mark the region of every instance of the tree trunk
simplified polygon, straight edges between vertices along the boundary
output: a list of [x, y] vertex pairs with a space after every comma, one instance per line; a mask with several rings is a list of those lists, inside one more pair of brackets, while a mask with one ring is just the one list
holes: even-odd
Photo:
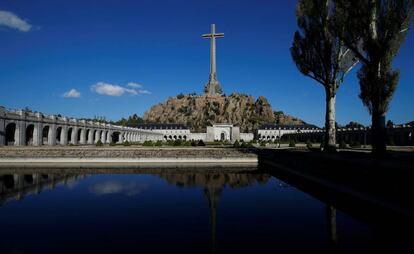
[[387, 132], [385, 124], [385, 114], [377, 113], [379, 112], [375, 111], [372, 114], [372, 121], [371, 136], [372, 150], [373, 154], [377, 156], [381, 156], [385, 155], [386, 151], [386, 146]]
[[325, 126], [325, 130], [324, 151], [330, 152], [335, 151], [336, 151], [336, 138], [335, 113], [336, 95], [328, 89], [326, 89], [326, 107]]

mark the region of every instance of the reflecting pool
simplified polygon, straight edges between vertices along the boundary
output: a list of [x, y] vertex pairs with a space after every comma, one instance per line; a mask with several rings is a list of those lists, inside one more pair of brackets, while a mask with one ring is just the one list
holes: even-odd
[[56, 171], [40, 170], [0, 171], [0, 253], [304, 253], [339, 253], [403, 252], [404, 248], [410, 247], [410, 236], [399, 232], [391, 231], [379, 225], [373, 225], [360, 221], [266, 173], [242, 169], [228, 170], [142, 170], [138, 171], [119, 169], [115, 170], [64, 170]]

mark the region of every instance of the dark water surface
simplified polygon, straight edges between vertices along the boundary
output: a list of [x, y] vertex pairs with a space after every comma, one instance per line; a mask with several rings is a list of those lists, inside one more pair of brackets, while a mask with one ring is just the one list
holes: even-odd
[[385, 228], [380, 225], [372, 225], [359, 221], [276, 178], [264, 173], [230, 171], [198, 170], [179, 171], [169, 170], [122, 174], [113, 174], [119, 169], [100, 173], [84, 170], [73, 173], [47, 174], [47, 171], [27, 171], [17, 174], [12, 172], [0, 173], [0, 253], [306, 253], [323, 253], [340, 252], [344, 253], [403, 252], [404, 248], [410, 247], [411, 236]]

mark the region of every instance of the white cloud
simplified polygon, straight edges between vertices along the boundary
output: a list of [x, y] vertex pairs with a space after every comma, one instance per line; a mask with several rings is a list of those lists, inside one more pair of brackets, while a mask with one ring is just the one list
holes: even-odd
[[27, 32], [31, 30], [32, 26], [26, 21], [22, 19], [13, 13], [8, 11], [4, 11], [0, 10], [0, 26], [5, 26], [14, 29], [16, 29], [23, 32]]
[[131, 182], [127, 183], [118, 181], [108, 181], [106, 182], [96, 183], [89, 188], [89, 191], [94, 194], [99, 195], [114, 194], [121, 193], [127, 196], [133, 196], [137, 195], [141, 193], [146, 189], [148, 188], [148, 184], [144, 184], [136, 182]]
[[140, 84], [134, 82], [130, 82], [126, 85], [129, 87], [136, 88], [141, 88], [144, 87]]
[[79, 98], [81, 96], [80, 91], [79, 93], [76, 89], [72, 89], [68, 91], [63, 94], [62, 96], [66, 98]]
[[138, 90], [138, 93], [141, 94], [151, 94], [151, 92], [147, 90]]
[[127, 94], [134, 96], [140, 94], [152, 94], [147, 90], [141, 90], [136, 88], [142, 88], [142, 85], [132, 82], [128, 83], [126, 87], [121, 86], [104, 82], [99, 82], [91, 86], [91, 91], [101, 95], [114, 96], [118, 97]]
[[120, 86], [107, 83], [103, 82], [99, 82], [96, 84], [91, 86], [91, 89], [92, 91], [102, 95], [115, 96], [120, 96], [124, 94], [126, 89]]

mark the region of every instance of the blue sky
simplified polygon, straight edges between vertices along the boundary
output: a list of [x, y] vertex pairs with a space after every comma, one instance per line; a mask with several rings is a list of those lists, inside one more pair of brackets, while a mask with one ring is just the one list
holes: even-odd
[[[325, 103], [323, 87], [311, 80], [301, 75], [291, 59], [289, 50], [296, 27], [295, 0], [210, 1], [158, 0], [121, 1], [111, 0], [40, 0], [36, 1], [18, 0], [0, 0], [0, 15], [0, 104], [9, 108], [23, 108], [27, 106], [35, 110], [50, 114], [56, 113], [76, 117], [104, 116], [108, 119], [115, 120], [136, 113], [141, 115], [153, 105], [179, 93], [201, 93], [209, 73], [209, 41], [201, 38], [201, 34], [209, 32], [211, 22], [215, 23], [217, 31], [225, 33], [225, 38], [218, 39], [218, 77], [226, 94], [236, 91], [257, 96], [263, 95], [267, 97], [273, 108], [321, 126], [324, 121]], [[400, 83], [391, 105], [387, 118], [397, 123], [403, 123], [414, 120], [414, 60], [414, 38], [412, 30], [393, 65], [401, 70]], [[346, 80], [337, 95], [337, 121], [342, 124], [352, 121], [370, 124], [370, 116], [358, 97], [360, 87], [353, 71]], [[14, 17], [18, 17], [20, 22], [16, 23]]]

